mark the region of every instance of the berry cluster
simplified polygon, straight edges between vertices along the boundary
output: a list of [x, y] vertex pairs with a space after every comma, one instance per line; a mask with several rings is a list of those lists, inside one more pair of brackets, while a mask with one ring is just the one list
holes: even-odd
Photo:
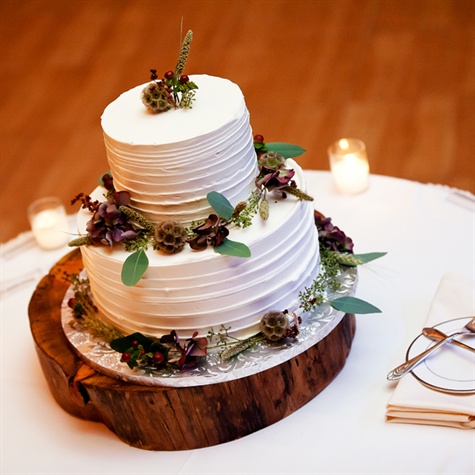
[[168, 356], [169, 348], [158, 341], [146, 337], [139, 333], [134, 334], [115, 340], [111, 342], [111, 348], [121, 353], [121, 361], [127, 364], [131, 369], [137, 367], [152, 367], [158, 369], [165, 366], [168, 360]]
[[90, 196], [85, 194], [81, 192], [81, 193], [78, 194], [72, 199], [70, 204], [73, 205], [77, 202], [81, 202], [81, 208], [86, 209], [93, 213], [96, 211], [100, 204], [98, 200], [92, 200]]
[[144, 362], [148, 367], [147, 361], [145, 360], [152, 360], [148, 362], [148, 363], [152, 363], [154, 366], [158, 367], [165, 362], [165, 357], [163, 352], [157, 351], [147, 353], [144, 348], [139, 342], [138, 340], [132, 340], [130, 349], [122, 354], [121, 358], [121, 362], [127, 363], [131, 368], [139, 365], [139, 363]]
[[186, 369], [196, 366], [198, 358], [207, 356], [207, 338], [198, 336], [197, 332], [183, 344], [182, 344], [174, 330], [170, 334], [164, 335], [159, 339], [149, 338], [138, 332], [121, 338], [118, 338], [110, 342], [111, 349], [121, 353], [121, 361], [127, 364], [131, 369], [136, 367], [160, 369], [169, 365], [178, 367], [180, 369]]

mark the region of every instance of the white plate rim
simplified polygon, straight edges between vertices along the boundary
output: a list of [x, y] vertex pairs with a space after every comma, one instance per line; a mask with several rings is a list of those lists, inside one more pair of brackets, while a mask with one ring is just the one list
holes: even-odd
[[[426, 362], [422, 362], [412, 370], [412, 375], [419, 381], [426, 386], [430, 388], [441, 392], [453, 394], [475, 394], [475, 369], [473, 380], [460, 382], [461, 381], [455, 381], [460, 384], [451, 384], [451, 380], [440, 375], [435, 374], [433, 371], [428, 369]], [[413, 341], [408, 348], [406, 355], [406, 362], [433, 344], [422, 332]], [[432, 326], [445, 333], [451, 332], [463, 327], [472, 317], [457, 317]], [[464, 385], [466, 387], [459, 387]]]

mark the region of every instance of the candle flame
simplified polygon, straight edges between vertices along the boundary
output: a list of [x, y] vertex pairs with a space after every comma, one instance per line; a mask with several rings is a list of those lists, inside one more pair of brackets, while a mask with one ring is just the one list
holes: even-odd
[[341, 149], [346, 150], [349, 148], [349, 143], [347, 139], [343, 138], [344, 139], [340, 139], [339, 144], [341, 148]]

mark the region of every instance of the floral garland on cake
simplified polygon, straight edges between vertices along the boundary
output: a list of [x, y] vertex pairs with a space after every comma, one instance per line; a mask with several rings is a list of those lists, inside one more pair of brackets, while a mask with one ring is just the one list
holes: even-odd
[[[215, 211], [205, 219], [186, 228], [173, 221], [162, 222], [154, 224], [130, 207], [130, 195], [128, 191], [115, 191], [111, 174], [104, 174], [101, 183], [107, 191], [104, 202], [93, 201], [90, 196], [79, 193], [71, 202], [79, 202], [93, 214], [87, 225], [87, 234], [70, 242], [69, 246], [94, 245], [114, 246], [120, 244], [133, 253], [126, 259], [122, 272], [122, 279], [125, 285], [135, 285], [146, 270], [148, 262], [145, 251], [150, 244], [157, 251], [171, 254], [182, 251], [187, 243], [194, 251], [202, 251], [211, 245], [217, 252], [246, 258], [250, 256], [250, 250], [244, 244], [232, 241], [228, 238], [230, 226], [246, 227], [251, 225], [255, 215], [259, 214], [262, 219], [268, 219], [269, 213], [267, 194], [273, 192], [285, 198], [290, 194], [301, 200], [313, 200], [310, 196], [300, 191], [293, 180], [294, 171], [285, 167], [285, 159], [303, 153], [304, 149], [298, 146], [280, 143], [265, 143], [262, 135], [255, 135], [254, 142], [260, 172], [255, 181], [256, 188], [247, 201], [240, 202], [234, 208], [222, 194], [215, 192], [208, 194], [208, 201]], [[261, 318], [259, 333], [242, 341], [230, 335], [231, 328], [221, 327], [217, 333], [211, 328], [206, 337], [200, 337], [197, 332], [183, 343], [175, 331], [158, 338], [152, 338], [139, 333], [124, 336], [121, 332], [98, 319], [98, 310], [94, 305], [87, 278], [83, 279], [76, 275], [69, 275], [68, 279], [72, 284], [75, 296], [67, 302], [75, 318], [94, 334], [101, 337], [109, 343], [112, 349], [121, 353], [121, 361], [131, 368], [137, 367], [150, 369], [177, 368], [185, 370], [196, 366], [201, 358], [206, 357], [210, 343], [215, 342], [215, 347], [220, 348], [220, 358], [226, 361], [259, 342], [276, 343], [297, 337], [302, 318], [286, 310], [271, 310]], [[317, 227], [321, 259], [321, 271], [312, 284], [299, 293], [300, 307], [304, 312], [310, 312], [325, 303], [340, 311], [347, 313], [379, 313], [379, 309], [364, 301], [354, 297], [341, 297], [328, 301], [325, 293], [328, 288], [336, 292], [340, 286], [338, 278], [343, 268], [361, 265], [383, 256], [385, 252], [354, 254], [352, 240], [327, 217], [315, 211], [314, 220]]]
[[[261, 319], [259, 333], [243, 340], [233, 337], [229, 332], [231, 328], [221, 327], [217, 333], [211, 328], [206, 337], [199, 337], [197, 331], [191, 338], [181, 341], [175, 330], [159, 338], [148, 337], [138, 332], [125, 336], [117, 329], [109, 325], [98, 317], [99, 312], [93, 302], [88, 279], [74, 274], [65, 276], [72, 285], [75, 296], [67, 301], [76, 321], [80, 323], [92, 333], [108, 342], [111, 348], [121, 354], [121, 361], [132, 369], [137, 368], [158, 370], [175, 368], [186, 370], [195, 367], [201, 359], [206, 358], [209, 348], [209, 344], [214, 342], [214, 348], [220, 349], [219, 355], [221, 360], [227, 360], [260, 342], [272, 344], [283, 343], [298, 336], [301, 318], [294, 313], [290, 313], [286, 310], [273, 310], [266, 313]], [[356, 313], [360, 314], [379, 313], [379, 309], [364, 301], [354, 297], [342, 297], [330, 300], [326, 297], [326, 289], [337, 291], [340, 286], [339, 276], [345, 267], [355, 267], [384, 256], [385, 252], [353, 254], [353, 241], [329, 219], [314, 211], [314, 220], [317, 228], [321, 258], [321, 269], [319, 274], [310, 286], [299, 293], [300, 307], [304, 312], [309, 312], [326, 303], [337, 310], [347, 313]]]

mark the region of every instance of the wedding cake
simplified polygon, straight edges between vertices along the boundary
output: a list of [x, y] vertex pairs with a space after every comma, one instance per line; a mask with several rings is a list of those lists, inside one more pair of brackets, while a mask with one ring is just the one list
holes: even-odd
[[[272, 311], [291, 313], [299, 307], [298, 294], [315, 279], [319, 272], [319, 247], [312, 203], [306, 198], [303, 171], [292, 158], [270, 153], [264, 154], [265, 164], [259, 163], [244, 97], [239, 87], [229, 80], [205, 75], [180, 76], [179, 80], [170, 71], [169, 82], [174, 80], [188, 98], [187, 106], [181, 108], [171, 90], [162, 80], [142, 85], [127, 91], [106, 107], [102, 117], [102, 126], [111, 177], [107, 175], [108, 182], [93, 191], [78, 215], [79, 233], [88, 239], [81, 251], [95, 305], [104, 321], [126, 334], [138, 332], [155, 338], [174, 331], [181, 339], [222, 330], [242, 339], [258, 333], [262, 316]], [[227, 216], [220, 216], [209, 197], [213, 194], [231, 210]], [[141, 266], [145, 268], [137, 279], [124, 281], [124, 268], [133, 273]], [[150, 110], [150, 102], [155, 100], [165, 111]], [[125, 212], [133, 214], [125, 225]], [[160, 247], [159, 239], [171, 245]], [[134, 245], [126, 244], [132, 236]]]

